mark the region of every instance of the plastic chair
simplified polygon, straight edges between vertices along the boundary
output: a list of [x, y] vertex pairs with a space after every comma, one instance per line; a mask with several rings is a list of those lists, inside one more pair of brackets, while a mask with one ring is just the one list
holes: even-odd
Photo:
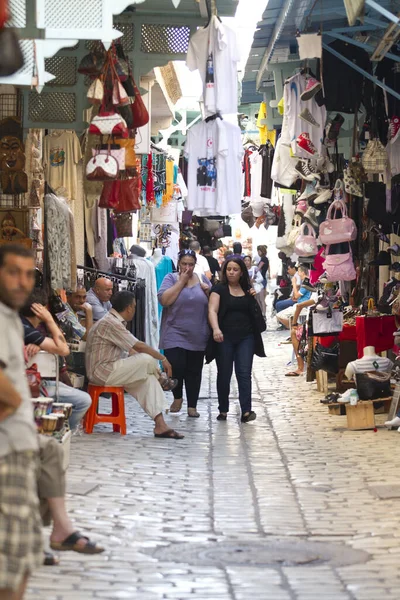
[[[120, 435], [126, 435], [126, 424], [124, 400], [124, 387], [113, 387], [89, 384], [88, 388], [88, 392], [92, 400], [91, 406], [86, 414], [84, 427], [87, 434], [91, 434], [93, 431], [93, 427], [98, 423], [111, 423], [113, 426], [113, 431], [122, 433]], [[104, 393], [111, 393], [112, 409], [111, 413], [98, 413], [98, 406], [100, 395]]]

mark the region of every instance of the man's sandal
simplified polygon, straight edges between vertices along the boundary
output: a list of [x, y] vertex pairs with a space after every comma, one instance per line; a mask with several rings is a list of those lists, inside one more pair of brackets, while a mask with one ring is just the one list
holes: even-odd
[[[105, 549], [93, 542], [91, 542], [89, 538], [82, 535], [76, 531], [69, 536], [61, 542], [50, 542], [50, 546], [52, 550], [61, 551], [73, 551], [78, 553], [87, 554], [97, 554], [102, 553]], [[77, 543], [82, 540], [86, 540], [84, 545]]]

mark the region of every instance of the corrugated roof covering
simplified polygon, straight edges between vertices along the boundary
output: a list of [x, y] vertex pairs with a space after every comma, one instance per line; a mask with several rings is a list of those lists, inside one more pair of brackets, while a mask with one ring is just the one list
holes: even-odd
[[[272, 78], [267, 66], [299, 60], [296, 36], [297, 31], [304, 32], [318, 32], [322, 27], [323, 35], [323, 41], [329, 44], [334, 39], [335, 34], [348, 36], [362, 43], [367, 43], [365, 49], [371, 53], [376, 48], [383, 37], [390, 21], [379, 13], [366, 2], [365, 11], [365, 16], [363, 24], [359, 21], [355, 27], [349, 27], [345, 8], [343, 0], [316, 1], [310, 0], [270, 0], [267, 4], [263, 16], [256, 29], [250, 54], [246, 67], [243, 83], [242, 103], [253, 102], [258, 89], [262, 93], [264, 84]], [[379, 5], [392, 13], [397, 14], [400, 10], [400, 0], [380, 0]]]

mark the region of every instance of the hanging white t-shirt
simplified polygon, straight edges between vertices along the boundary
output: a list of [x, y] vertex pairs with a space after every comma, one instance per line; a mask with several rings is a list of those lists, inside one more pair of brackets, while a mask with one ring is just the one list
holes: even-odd
[[224, 136], [220, 136], [218, 126], [215, 120], [208, 122], [201, 122], [190, 128], [185, 146], [185, 153], [188, 157], [189, 161], [188, 168], [188, 188], [187, 209], [193, 211], [197, 215], [201, 216], [215, 213], [217, 202], [217, 187], [219, 174], [217, 161], [219, 156], [227, 153], [227, 140]]
[[[326, 117], [326, 110], [325, 106], [319, 106], [314, 97], [307, 101], [301, 101], [301, 95], [305, 89], [307, 80], [304, 74], [298, 73], [285, 82], [284, 93], [285, 120], [287, 119], [290, 141], [294, 154], [299, 157], [309, 158], [309, 154], [305, 153], [302, 149], [297, 146], [296, 140], [301, 133], [308, 133], [311, 141], [315, 146], [319, 154], [322, 154], [322, 150]], [[308, 109], [319, 125], [315, 126], [300, 118], [300, 114], [304, 109]]]
[[62, 134], [54, 133], [45, 136], [43, 146], [43, 164], [45, 171], [46, 181], [53, 189], [56, 192], [62, 188], [66, 189], [65, 197], [71, 200], [75, 200], [77, 196], [77, 165], [82, 157], [79, 141], [75, 132], [64, 131]]
[[240, 128], [236, 125], [234, 125], [225, 120], [221, 120], [217, 119], [217, 124], [222, 141], [220, 145], [228, 147], [218, 158], [217, 166], [220, 178], [218, 184], [217, 197], [216, 214], [224, 216], [240, 214], [242, 210], [241, 202], [243, 195], [242, 172], [242, 161], [244, 154]]
[[198, 29], [196, 33], [191, 37], [186, 60], [187, 67], [192, 71], [198, 69], [203, 83], [203, 97], [206, 115], [209, 116], [219, 111], [223, 114], [237, 113], [238, 103], [238, 84], [237, 65], [240, 60], [240, 56], [235, 32], [225, 25], [221, 23], [217, 17], [213, 15], [207, 27]]

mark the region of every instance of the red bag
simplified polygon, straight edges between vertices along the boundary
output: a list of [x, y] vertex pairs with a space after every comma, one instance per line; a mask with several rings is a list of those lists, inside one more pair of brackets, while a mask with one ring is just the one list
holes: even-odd
[[115, 209], [115, 212], [119, 213], [128, 212], [133, 212], [141, 209], [141, 205], [139, 197], [138, 177], [136, 175], [135, 177], [118, 181], [114, 183], [120, 183], [119, 194], [119, 199], [118, 204]]
[[114, 209], [118, 206], [119, 200], [119, 195], [120, 183], [119, 179], [114, 181], [107, 181], [103, 183], [103, 188], [99, 202], [99, 207], [107, 209]]
[[37, 364], [32, 364], [26, 371], [27, 378], [31, 396], [32, 398], [36, 398], [40, 397], [41, 376], [37, 369]]
[[131, 105], [132, 112], [133, 116], [133, 123], [135, 128], [141, 127], [149, 123], [149, 114], [138, 88], [137, 87], [132, 75], [131, 73], [132, 82], [134, 91], [134, 95], [135, 101]]
[[385, 315], [385, 316], [373, 317], [364, 316], [356, 317], [357, 347], [359, 359], [363, 356], [363, 351], [366, 346], [374, 346], [376, 353], [378, 353], [392, 349], [394, 345], [394, 340], [393, 333], [397, 330], [395, 316], [389, 315]]

